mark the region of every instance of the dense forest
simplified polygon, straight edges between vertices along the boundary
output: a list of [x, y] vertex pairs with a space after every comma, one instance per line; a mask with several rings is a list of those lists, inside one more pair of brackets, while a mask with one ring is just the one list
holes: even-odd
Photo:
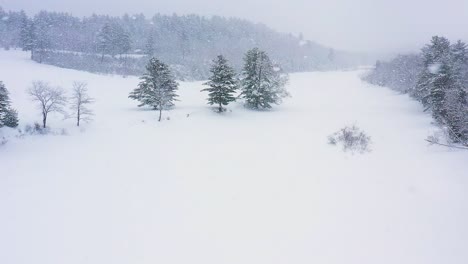
[[210, 61], [218, 55], [223, 54], [239, 70], [242, 66], [243, 53], [252, 48], [258, 47], [270, 54], [275, 63], [282, 65], [283, 69], [288, 72], [333, 69], [354, 66], [362, 62], [362, 56], [334, 50], [304, 39], [302, 35], [296, 36], [291, 34], [279, 33], [261, 24], [256, 24], [240, 19], [215, 16], [209, 18], [196, 15], [165, 15], [157, 14], [149, 19], [142, 14], [117, 17], [101, 15], [79, 18], [66, 13], [61, 13], [42, 11], [31, 17], [24, 12], [5, 11], [0, 8], [0, 46], [6, 48], [20, 48], [31, 51], [32, 59], [39, 62], [69, 68], [94, 72], [138, 75], [142, 74], [149, 57], [156, 57], [170, 65], [178, 79], [205, 79], [209, 74]]
[[[382, 62], [378, 61], [375, 67], [364, 79], [373, 84], [389, 87], [398, 91], [406, 93], [423, 104], [425, 111], [430, 111], [436, 123], [442, 127], [450, 141], [468, 146], [468, 52], [467, 45], [460, 40], [452, 44], [447, 38], [434, 36], [429, 44], [423, 48], [420, 54], [406, 55], [401, 55], [388, 62]], [[431, 138], [432, 142], [436, 143], [437, 139]]]

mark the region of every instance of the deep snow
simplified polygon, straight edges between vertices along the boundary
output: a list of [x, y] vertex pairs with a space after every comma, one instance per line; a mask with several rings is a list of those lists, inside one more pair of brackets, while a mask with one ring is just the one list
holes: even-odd
[[[48, 124], [55, 129], [67, 128], [67, 136], [32, 136], [12, 140], [0, 148], [0, 264], [68, 264], [213, 263], [258, 264], [262, 263], [423, 264], [468, 264], [468, 152], [427, 145], [424, 139], [433, 129], [430, 118], [417, 103], [390, 90], [365, 84], [359, 78], [360, 71], [293, 74], [288, 88], [293, 97], [272, 111], [248, 111], [238, 104], [229, 107], [233, 111], [222, 115], [212, 112], [206, 103], [201, 83], [181, 83], [180, 101], [174, 110], [163, 114], [171, 119], [158, 124], [156, 112], [136, 108], [137, 103], [126, 97], [137, 84], [138, 78], [98, 75], [37, 64], [29, 60], [27, 53], [16, 51], [0, 51], [0, 77], [9, 89], [14, 106], [20, 112], [21, 126], [41, 119], [25, 92], [33, 80], [43, 80], [70, 90], [72, 81], [87, 81], [91, 96], [96, 97], [94, 121], [76, 130], [73, 122], [54, 115]], [[371, 153], [353, 156], [327, 144], [327, 136], [345, 125], [354, 123], [365, 130], [374, 142]]]

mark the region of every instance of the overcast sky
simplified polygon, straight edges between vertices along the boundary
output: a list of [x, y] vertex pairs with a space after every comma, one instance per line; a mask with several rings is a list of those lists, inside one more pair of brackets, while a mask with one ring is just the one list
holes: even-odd
[[433, 35], [437, 34], [446, 36], [451, 39], [461, 39], [468, 40], [468, 0], [319, 0], [194, 0], [0, 0], [0, 5], [5, 9], [17, 10], [23, 9], [30, 14], [42, 9], [67, 12], [80, 16], [88, 15], [92, 13], [119, 15], [126, 13], [143, 13], [150, 16], [156, 13], [170, 14], [175, 13], [181, 14], [194, 13], [204, 15], [211, 15], [234, 16], [248, 19], [255, 22], [262, 22], [279, 31], [297, 33], [302, 32], [306, 38], [333, 47], [352, 51], [391, 52], [402, 52], [412, 50], [416, 50]]

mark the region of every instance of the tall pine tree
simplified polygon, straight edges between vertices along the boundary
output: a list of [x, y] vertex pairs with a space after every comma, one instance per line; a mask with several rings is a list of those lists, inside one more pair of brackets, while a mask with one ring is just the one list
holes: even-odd
[[[438, 77], [441, 77], [440, 70], [449, 71], [448, 67], [450, 67], [449, 63], [450, 57], [450, 44], [449, 40], [443, 37], [435, 36], [432, 39], [430, 44], [423, 48], [422, 52], [423, 56], [423, 71], [419, 75], [418, 81], [416, 87], [413, 91], [412, 95], [417, 99], [420, 100], [427, 109], [431, 109], [432, 105], [433, 105], [431, 91], [434, 87], [434, 83]], [[445, 69], [441, 69], [444, 64]], [[432, 94], [437, 96], [437, 94]]]
[[467, 93], [468, 83], [468, 55], [466, 44], [461, 41], [457, 41], [451, 48], [451, 60], [453, 84], [445, 93], [446, 126], [448, 126], [449, 134], [453, 141], [459, 143], [468, 142], [468, 97]]
[[34, 55], [36, 38], [36, 34], [34, 24], [29, 18], [25, 17], [23, 17], [21, 22], [20, 35], [20, 45], [23, 51], [30, 51], [31, 53], [31, 59], [34, 59]]
[[218, 112], [223, 112], [224, 108], [223, 107], [236, 100], [235, 93], [237, 88], [237, 84], [236, 75], [234, 69], [229, 65], [227, 60], [221, 54], [214, 60], [213, 59], [213, 64], [210, 70], [212, 74], [208, 82], [204, 84], [210, 87], [202, 90], [209, 92], [208, 99], [208, 104], [213, 105], [218, 105]]
[[53, 44], [52, 38], [50, 34], [50, 29], [51, 22], [47, 12], [45, 11], [40, 11], [34, 18], [33, 23], [34, 49], [37, 54], [34, 59], [40, 63], [42, 63], [43, 59], [46, 54], [46, 51], [52, 48]]
[[18, 126], [18, 115], [16, 111], [12, 108], [11, 107], [11, 103], [9, 98], [9, 94], [4, 84], [0, 81], [0, 127], [6, 126], [9, 127], [14, 127]]
[[434, 119], [446, 129], [451, 140], [460, 143], [468, 141], [468, 117], [467, 94], [466, 90], [467, 84], [467, 55], [466, 45], [460, 41], [452, 46], [447, 38], [436, 36], [432, 38], [431, 43], [423, 49], [424, 66], [422, 72], [420, 73], [414, 96], [422, 102], [426, 109], [431, 110]]
[[129, 98], [136, 100], [140, 102], [139, 107], [146, 106], [152, 107], [156, 110], [159, 110], [159, 120], [161, 122], [162, 110], [172, 108], [178, 96], [176, 92], [178, 88], [178, 84], [174, 79], [168, 65], [165, 64], [154, 58], [152, 58], [146, 67], [147, 72], [141, 77], [141, 81], [136, 89], [130, 93]]
[[145, 49], [144, 51], [146, 55], [150, 57], [154, 56], [155, 52], [155, 45], [154, 30], [151, 30], [146, 41]]
[[243, 77], [241, 81], [242, 91], [240, 96], [245, 100], [247, 107], [255, 109], [268, 109], [272, 107], [271, 104], [279, 104], [282, 102], [282, 98], [288, 95], [288, 94], [284, 88], [287, 82], [287, 77], [281, 74], [278, 67], [275, 67], [266, 53], [267, 52], [262, 51], [257, 48], [254, 48], [246, 53], [244, 60]]

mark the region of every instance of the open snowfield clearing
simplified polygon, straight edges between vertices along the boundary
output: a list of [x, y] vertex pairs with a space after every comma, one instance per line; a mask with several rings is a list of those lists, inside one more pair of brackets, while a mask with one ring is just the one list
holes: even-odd
[[[358, 71], [292, 74], [288, 88], [293, 97], [271, 111], [250, 111], [237, 104], [228, 107], [233, 111], [222, 115], [214, 113], [206, 104], [201, 82], [180, 84], [180, 101], [175, 109], [162, 115], [170, 120], [157, 123], [157, 112], [136, 108], [137, 103], [126, 97], [139, 81], [136, 77], [105, 76], [41, 65], [28, 60], [28, 54], [17, 51], [0, 51], [0, 78], [9, 90], [14, 107], [19, 111], [21, 126], [42, 120], [25, 92], [33, 80], [43, 80], [70, 90], [72, 81], [87, 81], [91, 96], [96, 97], [94, 121], [76, 130], [73, 120], [62, 120], [62, 116], [51, 116], [49, 126], [57, 131], [64, 127], [69, 135], [31, 136], [12, 140], [0, 148], [0, 264], [155, 264], [228, 264], [299, 263], [336, 264], [468, 264], [468, 152], [427, 145], [424, 140], [433, 128], [429, 114], [423, 113], [419, 104], [388, 89], [371, 86], [360, 81]], [[327, 136], [344, 126], [355, 123], [373, 138], [372, 152], [364, 155], [351, 155], [327, 144]]]

